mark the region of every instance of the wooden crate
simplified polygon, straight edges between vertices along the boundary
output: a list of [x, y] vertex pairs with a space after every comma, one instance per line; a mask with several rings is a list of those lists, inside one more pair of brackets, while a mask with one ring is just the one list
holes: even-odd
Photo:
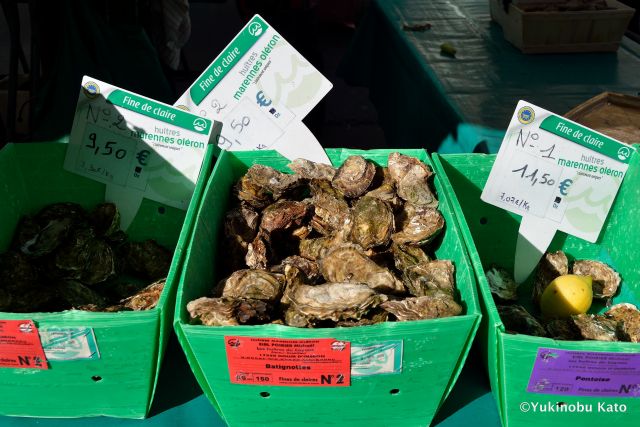
[[548, 12], [524, 11], [525, 5], [532, 2], [512, 2], [505, 11], [502, 0], [489, 0], [492, 19], [502, 26], [505, 39], [514, 45], [524, 53], [608, 52], [616, 51], [635, 10], [615, 0], [606, 0], [608, 6], [614, 8], [609, 10]]
[[640, 143], [640, 97], [608, 92], [605, 92], [577, 106], [568, 112], [565, 117], [602, 133], [606, 135], [628, 144]]

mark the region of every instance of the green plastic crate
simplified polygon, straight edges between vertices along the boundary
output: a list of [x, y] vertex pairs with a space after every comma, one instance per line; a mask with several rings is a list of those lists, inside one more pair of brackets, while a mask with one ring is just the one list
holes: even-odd
[[[354, 425], [407, 426], [428, 425], [453, 386], [465, 360], [479, 323], [480, 311], [474, 287], [475, 281], [453, 213], [445, 198], [441, 197], [440, 208], [447, 222], [445, 237], [436, 253], [439, 258], [451, 259], [455, 262], [457, 285], [466, 313], [461, 316], [423, 321], [387, 323], [355, 328], [303, 329], [277, 325], [218, 327], [190, 325], [186, 305], [189, 301], [208, 294], [219, 277], [215, 269], [215, 258], [225, 255], [218, 252], [218, 244], [222, 236], [222, 226], [232, 186], [252, 164], [264, 164], [286, 172], [289, 161], [273, 151], [224, 153], [219, 159], [206, 189], [196, 220], [194, 235], [188, 250], [184, 273], [179, 285], [174, 325], [180, 342], [200, 385], [223, 419], [231, 426], [250, 425]], [[225, 335], [291, 338], [333, 338], [359, 344], [368, 344], [391, 340], [403, 340], [403, 364], [401, 374], [351, 378], [351, 387], [292, 387], [231, 384], [227, 365], [224, 340]], [[378, 150], [366, 151], [335, 149], [326, 151], [335, 166], [339, 166], [349, 155], [358, 154], [385, 166], [390, 152], [399, 151], [431, 164], [425, 150]], [[435, 187], [439, 194], [444, 194], [441, 183], [436, 176]], [[268, 392], [270, 397], [262, 397], [260, 392]]]
[[[538, 349], [544, 347], [567, 350], [640, 353], [640, 344], [587, 341], [563, 341], [517, 334], [506, 333], [490, 291], [484, 270], [494, 263], [512, 270], [519, 225], [521, 217], [481, 201], [480, 196], [494, 161], [496, 155], [467, 154], [437, 155], [432, 158], [438, 174], [442, 180], [449, 200], [456, 214], [477, 277], [483, 315], [479, 335], [493, 392], [503, 425], [508, 427], [533, 425], [597, 427], [618, 422], [622, 425], [636, 425], [633, 419], [640, 411], [640, 399], [631, 397], [619, 398], [592, 397], [529, 393], [527, 387]], [[563, 250], [570, 259], [592, 259], [606, 262], [619, 272], [623, 279], [620, 294], [613, 299], [613, 303], [626, 302], [638, 305], [640, 301], [640, 257], [635, 246], [640, 239], [640, 231], [634, 218], [640, 198], [640, 155], [634, 154], [630, 166], [599, 239], [595, 244], [558, 231], [550, 246], [549, 251]], [[562, 402], [569, 404], [592, 404], [593, 412], [535, 412], [525, 405], [523, 411], [522, 402], [544, 404]], [[597, 413], [598, 402], [606, 404], [627, 404], [627, 413]], [[531, 277], [520, 292], [521, 302], [530, 306]], [[604, 311], [603, 307], [594, 305], [598, 311]]]
[[[157, 307], [151, 310], [138, 312], [98, 313], [74, 311], [51, 313], [0, 313], [0, 319], [33, 319], [39, 328], [58, 327], [93, 327], [100, 354], [99, 360], [49, 361], [49, 370], [0, 368], [0, 415], [44, 417], [80, 417], [101, 415], [128, 418], [145, 418], [151, 405], [175, 306], [175, 292], [180, 274], [197, 204], [213, 165], [212, 150], [208, 150], [203, 165], [202, 174], [187, 212], [145, 199], [128, 233], [132, 241], [152, 238], [175, 251], [167, 282]], [[67, 144], [63, 142], [8, 144], [0, 152], [0, 252], [8, 248], [20, 217], [25, 214], [34, 214], [47, 204], [66, 201], [78, 203], [88, 210], [104, 201], [105, 185], [64, 170], [63, 165]]]

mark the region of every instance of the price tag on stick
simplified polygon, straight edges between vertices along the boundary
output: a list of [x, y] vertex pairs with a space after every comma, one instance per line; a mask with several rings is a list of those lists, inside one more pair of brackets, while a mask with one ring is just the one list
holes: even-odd
[[105, 200], [117, 203], [121, 217], [121, 228], [126, 230], [136, 214], [144, 197], [181, 209], [187, 208], [197, 181], [207, 146], [220, 132], [221, 124], [166, 104], [161, 103], [87, 76], [82, 82], [64, 167], [68, 170], [106, 184]]
[[596, 241], [627, 170], [633, 148], [588, 128], [525, 101], [519, 101], [482, 194], [481, 200], [522, 216], [515, 256], [514, 275], [517, 282], [522, 283], [531, 273], [550, 244], [557, 230], [562, 231], [591, 242]]

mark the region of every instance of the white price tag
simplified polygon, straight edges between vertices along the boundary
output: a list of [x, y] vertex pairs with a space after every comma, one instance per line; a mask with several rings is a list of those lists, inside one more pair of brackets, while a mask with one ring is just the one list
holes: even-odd
[[518, 244], [515, 269], [516, 280], [520, 282], [526, 279], [552, 240], [557, 229], [591, 242], [596, 242], [627, 169], [629, 160], [633, 149], [622, 143], [525, 101], [520, 101], [513, 116], [480, 199], [486, 202], [523, 216]]
[[[328, 159], [318, 142], [310, 132], [300, 131], [301, 121], [331, 88], [332, 84], [260, 16], [256, 14], [174, 105], [206, 117], [221, 121], [225, 124], [218, 140], [219, 147], [229, 151], [246, 150], [275, 149], [283, 154], [301, 151], [289, 145], [308, 147], [302, 156], [310, 160], [329, 163]], [[300, 135], [304, 135], [306, 139], [300, 140]]]

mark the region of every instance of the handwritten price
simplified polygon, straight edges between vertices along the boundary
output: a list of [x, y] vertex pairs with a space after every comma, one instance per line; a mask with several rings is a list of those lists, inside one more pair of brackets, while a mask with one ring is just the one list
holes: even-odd
[[127, 154], [127, 150], [121, 148], [115, 149], [113, 148], [119, 144], [115, 141], [107, 141], [102, 147], [97, 141], [97, 137], [96, 133], [91, 132], [88, 137], [91, 142], [85, 145], [86, 148], [94, 149], [94, 155], [111, 156], [113, 155], [116, 159], [120, 160], [125, 158]]
[[517, 169], [512, 170], [513, 173], [519, 173], [521, 179], [529, 179], [532, 187], [536, 184], [553, 186], [555, 184], [555, 180], [551, 178], [549, 173], [542, 173], [540, 177], [538, 177], [539, 173], [539, 168], [537, 168], [532, 172], [528, 174], [526, 173], [530, 165], [526, 164], [525, 165]]

